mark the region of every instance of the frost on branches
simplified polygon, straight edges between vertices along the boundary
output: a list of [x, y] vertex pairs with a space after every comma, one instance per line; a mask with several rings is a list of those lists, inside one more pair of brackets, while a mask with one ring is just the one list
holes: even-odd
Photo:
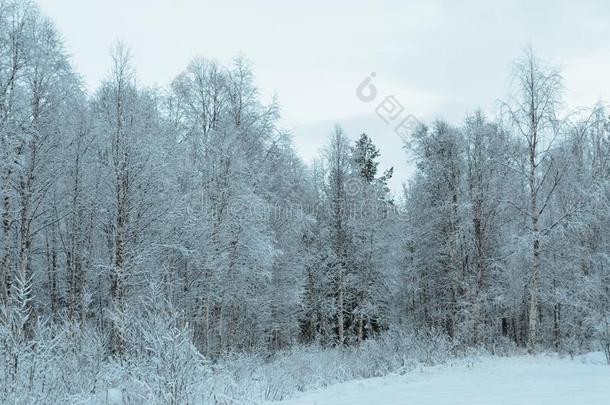
[[[348, 134], [339, 126], [330, 129], [327, 146], [310, 166], [298, 158], [289, 134], [278, 126], [279, 107], [261, 102], [249, 63], [241, 57], [228, 66], [201, 57], [195, 58], [164, 88], [140, 87], [127, 47], [116, 43], [109, 58], [110, 71], [94, 93], [88, 95], [63, 46], [60, 34], [31, 0], [0, 0], [0, 382], [0, 403], [110, 402], [183, 404], [208, 400], [223, 404], [259, 391], [261, 399], [281, 399], [314, 385], [316, 372], [328, 383], [377, 375], [481, 348], [494, 353], [516, 348], [574, 353], [603, 349], [610, 363], [610, 126], [608, 109], [602, 104], [561, 115], [563, 77], [528, 49], [516, 63], [513, 95], [504, 102], [497, 118], [476, 112], [457, 125], [440, 120], [419, 126], [405, 146], [405, 158], [416, 162], [416, 172], [399, 194], [387, 187], [394, 170], [378, 166], [380, 153], [370, 134]], [[328, 366], [312, 370], [314, 360]], [[263, 378], [254, 370], [269, 370]], [[290, 376], [277, 371], [285, 365]]]

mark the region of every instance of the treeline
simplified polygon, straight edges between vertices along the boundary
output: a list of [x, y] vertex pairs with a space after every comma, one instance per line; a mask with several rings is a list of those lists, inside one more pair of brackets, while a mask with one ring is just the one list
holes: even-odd
[[94, 326], [107, 342], [108, 355], [122, 355], [138, 349], [141, 343], [130, 339], [138, 328], [154, 328], [151, 317], [162, 316], [191, 331], [194, 346], [212, 360], [232, 351], [276, 350], [298, 342], [349, 343], [388, 327], [394, 284], [390, 278], [388, 225], [393, 207], [385, 184], [391, 173], [377, 176], [377, 151], [366, 135], [353, 145], [338, 128], [326, 156], [312, 169], [298, 159], [287, 135], [277, 127], [278, 107], [261, 103], [247, 62], [238, 59], [229, 68], [198, 57], [163, 90], [138, 87], [127, 49], [117, 44], [112, 53], [110, 72], [94, 93], [87, 95], [64, 50], [58, 32], [31, 2], [3, 1], [0, 8], [0, 46], [1, 232], [2, 324], [16, 341], [26, 342], [44, 319]]
[[510, 341], [520, 346], [579, 350], [601, 341], [610, 358], [610, 272], [609, 267], [610, 239], [606, 230], [610, 223], [610, 122], [607, 111], [601, 104], [561, 114], [565, 109], [562, 103], [562, 80], [557, 70], [544, 64], [528, 49], [515, 65], [514, 96], [501, 104], [502, 114], [492, 121], [478, 111], [458, 127], [439, 121], [428, 127], [422, 126], [414, 134], [409, 146], [417, 161], [417, 173], [405, 192], [408, 218], [405, 224], [406, 254], [403, 269], [406, 307], [404, 311], [410, 325], [437, 327], [467, 345], [492, 345], [501, 340]]
[[[0, 294], [0, 325], [6, 356], [15, 356], [43, 327], [67, 323], [93, 329], [104, 345], [106, 357], [147, 356], [145, 341], [170, 326], [187, 332], [180, 341], [212, 360], [237, 351], [270, 353], [297, 344], [352, 345], [390, 328], [434, 330], [466, 345], [494, 345], [509, 342], [534, 349], [538, 345], [566, 350], [610, 340], [610, 284], [608, 227], [610, 219], [610, 130], [608, 114], [601, 105], [560, 118], [561, 77], [529, 53], [517, 64], [515, 97], [503, 104], [503, 115], [492, 120], [477, 112], [458, 127], [440, 121], [417, 129], [406, 148], [405, 158], [415, 158], [418, 170], [400, 198], [391, 195], [386, 184], [393, 172], [378, 169], [379, 150], [364, 133], [354, 143], [337, 126], [319, 160], [309, 168], [298, 158], [288, 135], [278, 127], [279, 107], [261, 103], [249, 65], [239, 58], [229, 67], [197, 57], [164, 89], [140, 88], [127, 51], [121, 44], [113, 48], [110, 73], [93, 94], [86, 94], [54, 27], [30, 1], [0, 1]], [[6, 361], [5, 378], [14, 374], [13, 363]]]

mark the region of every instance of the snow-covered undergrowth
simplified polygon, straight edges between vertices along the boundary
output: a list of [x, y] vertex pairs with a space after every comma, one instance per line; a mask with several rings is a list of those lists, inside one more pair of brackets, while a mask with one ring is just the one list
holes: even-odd
[[[26, 345], [13, 340], [7, 330], [0, 330], [0, 382], [0, 403], [23, 404], [44, 403], [115, 404], [183, 404], [187, 403], [222, 404], [256, 404], [299, 397], [304, 391], [321, 390], [334, 384], [389, 375], [412, 375], [414, 370], [437, 366], [449, 363], [461, 365], [474, 363], [479, 356], [490, 354], [484, 350], [467, 349], [453, 343], [441, 333], [415, 333], [399, 331], [390, 331], [375, 339], [367, 340], [357, 347], [327, 348], [316, 346], [299, 346], [272, 354], [234, 354], [215, 362], [206, 361], [191, 344], [191, 337], [188, 331], [156, 320], [157, 324], [138, 329], [154, 331], [148, 334], [141, 332], [133, 336], [126, 335], [130, 343], [125, 354], [119, 359], [105, 357], [107, 343], [101, 335], [90, 329], [70, 324], [59, 326], [41, 326]], [[584, 357], [581, 363], [599, 363], [598, 357]], [[504, 347], [505, 353], [515, 354], [514, 349]]]
[[441, 334], [413, 334], [396, 331], [392, 331], [374, 340], [367, 340], [358, 347], [341, 348], [299, 347], [278, 353], [271, 358], [266, 360], [258, 356], [246, 356], [227, 360], [218, 365], [219, 372], [212, 374], [212, 389], [218, 399], [224, 398], [227, 403], [242, 403], [247, 400], [256, 403], [266, 400], [280, 400], [291, 397], [299, 392], [323, 387], [340, 382], [386, 375], [392, 372], [406, 372], [422, 364], [429, 365], [439, 364], [456, 355], [456, 347]]
[[[145, 328], [151, 333], [138, 333], [132, 337], [127, 333], [127, 353], [119, 358], [108, 358], [107, 353], [108, 343], [102, 335], [89, 328], [68, 323], [63, 325], [39, 326], [30, 340], [20, 342], [8, 329], [0, 327], [0, 403], [21, 404], [46, 404], [67, 403], [71, 404], [144, 403], [176, 404], [191, 403], [207, 394], [208, 388], [205, 383], [210, 373], [209, 365], [192, 345], [190, 333], [186, 330], [161, 324]], [[138, 329], [128, 328], [127, 332]], [[160, 318], [153, 321], [159, 323]]]
[[181, 404], [186, 403], [236, 404], [257, 403], [287, 399], [301, 392], [351, 380], [381, 376], [394, 372], [403, 373], [422, 365], [440, 364], [457, 355], [466, 355], [441, 334], [426, 333], [418, 334], [395, 331], [389, 332], [374, 340], [367, 340], [358, 347], [340, 348], [324, 348], [316, 346], [299, 346], [270, 355], [258, 354], [234, 354], [214, 363], [204, 360], [192, 345], [186, 331], [160, 324], [151, 336], [134, 336], [134, 341], [143, 342], [137, 347], [130, 347], [129, 354], [119, 359], [104, 358], [106, 343], [102, 337], [91, 330], [68, 324], [61, 327], [39, 328], [30, 344], [18, 344], [10, 339], [10, 335], [4, 329], [2, 339], [0, 377], [3, 387], [0, 391], [0, 403], [22, 404], [37, 403], [135, 403]]

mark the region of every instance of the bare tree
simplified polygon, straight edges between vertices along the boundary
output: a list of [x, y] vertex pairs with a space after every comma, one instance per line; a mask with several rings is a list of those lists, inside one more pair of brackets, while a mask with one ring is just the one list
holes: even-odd
[[331, 220], [333, 247], [335, 258], [334, 267], [334, 289], [336, 308], [337, 339], [340, 345], [345, 344], [345, 296], [346, 292], [345, 287], [347, 268], [347, 223], [347, 208], [346, 183], [349, 171], [350, 158], [349, 153], [350, 149], [349, 142], [341, 127], [336, 126], [335, 131], [331, 138], [327, 156], [329, 169], [327, 191], [331, 209]]
[[514, 171], [525, 179], [528, 186], [529, 198], [529, 205], [522, 209], [516, 201], [512, 203], [518, 210], [529, 218], [531, 241], [531, 268], [527, 285], [528, 302], [527, 319], [527, 341], [530, 348], [536, 343], [539, 317], [540, 317], [539, 300], [539, 281], [541, 269], [541, 218], [548, 206], [553, 194], [561, 180], [563, 171], [554, 164], [551, 152], [559, 136], [560, 123], [557, 115], [562, 87], [562, 77], [557, 69], [547, 67], [537, 58], [532, 49], [528, 48], [516, 66], [516, 79], [517, 93], [510, 104], [505, 104], [512, 125], [525, 142], [526, 159], [514, 155], [512, 161]]

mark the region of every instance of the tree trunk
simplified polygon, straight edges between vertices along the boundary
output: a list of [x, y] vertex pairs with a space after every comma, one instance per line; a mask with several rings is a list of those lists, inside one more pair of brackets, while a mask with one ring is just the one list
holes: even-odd
[[364, 324], [364, 321], [361, 315], [358, 320], [357, 333], [359, 343], [360, 342], [362, 342], [364, 337], [364, 332], [363, 328]]
[[11, 238], [10, 233], [10, 227], [11, 223], [9, 214], [10, 210], [9, 179], [11, 171], [7, 170], [3, 180], [3, 198], [2, 231], [3, 239], [2, 255], [0, 261], [0, 283], [2, 283], [0, 291], [0, 297], [7, 305], [9, 301], [12, 287], [12, 268], [10, 257], [10, 242]]
[[528, 346], [531, 351], [537, 340], [537, 333], [539, 314], [538, 289], [538, 282], [540, 267], [540, 251], [539, 230], [537, 204], [537, 198], [532, 177], [532, 191], [531, 195], [532, 217], [532, 224], [533, 240], [532, 244], [533, 256], [532, 270], [529, 282], [529, 300], [528, 323], [528, 328], [527, 332], [528, 338]]
[[337, 324], [338, 342], [340, 346], [344, 345], [345, 340], [344, 331], [344, 300], [343, 293], [342, 278], [339, 282], [339, 287], [337, 293]]
[[55, 242], [54, 229], [51, 229], [51, 239], [46, 238], [47, 261], [48, 275], [47, 273], [49, 298], [51, 308], [52, 318], [56, 320], [59, 310], [58, 305], [59, 303], [57, 285], [57, 254], [55, 246]]

